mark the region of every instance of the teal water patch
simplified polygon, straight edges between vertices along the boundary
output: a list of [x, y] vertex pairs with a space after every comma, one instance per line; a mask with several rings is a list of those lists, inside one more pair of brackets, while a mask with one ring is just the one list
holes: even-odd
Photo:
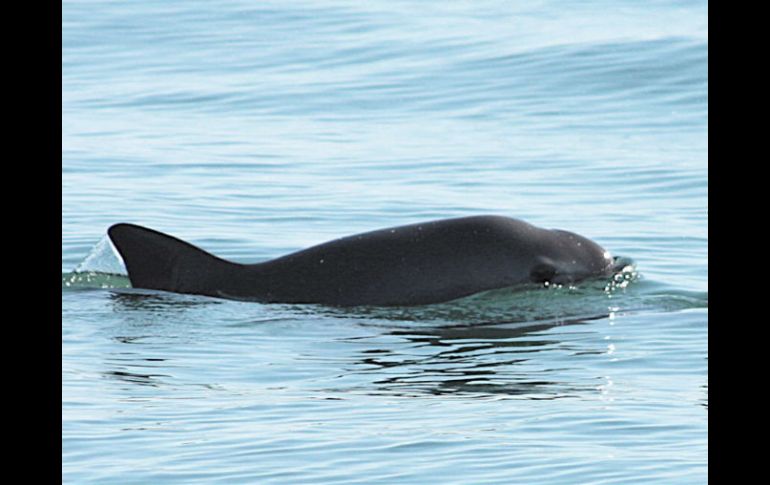
[[82, 272], [62, 273], [62, 289], [78, 289], [99, 288], [103, 289], [120, 288], [131, 288], [130, 280], [127, 275], [105, 273], [92, 271], [86, 271]]
[[626, 259], [628, 263], [608, 279], [595, 279], [574, 284], [556, 285], [531, 285], [491, 290], [448, 302], [412, 307], [369, 307], [337, 308], [314, 305], [294, 306], [294, 312], [327, 316], [337, 318], [358, 320], [365, 318], [368, 325], [379, 325], [389, 327], [396, 325], [436, 326], [453, 327], [508, 324], [519, 324], [523, 327], [544, 325], [555, 326], [612, 317], [617, 315], [650, 311], [655, 312], [676, 312], [684, 310], [708, 308], [708, 292], [686, 291], [642, 278], [637, 268], [630, 260]]

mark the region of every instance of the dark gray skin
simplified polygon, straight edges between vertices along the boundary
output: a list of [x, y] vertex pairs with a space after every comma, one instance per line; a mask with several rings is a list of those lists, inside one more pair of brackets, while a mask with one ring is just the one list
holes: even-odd
[[542, 229], [520, 220], [498, 216], [473, 216], [420, 223], [368, 232], [335, 240], [265, 262], [254, 264], [240, 264], [223, 260], [176, 238], [137, 225], [117, 224], [107, 230], [111, 240], [123, 258], [133, 287], [269, 303], [313, 303], [340, 306], [373, 305], [421, 305], [448, 301], [483, 291], [532, 283], [568, 283], [612, 274], [613, 259], [607, 251], [589, 239], [567, 231]]

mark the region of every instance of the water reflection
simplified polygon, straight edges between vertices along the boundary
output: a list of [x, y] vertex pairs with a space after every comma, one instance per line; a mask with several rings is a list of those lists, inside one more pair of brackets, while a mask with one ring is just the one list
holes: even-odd
[[[109, 295], [115, 311], [123, 314], [121, 328], [115, 330], [112, 339], [122, 344], [154, 344], [153, 350], [169, 350], [169, 344], [185, 340], [216, 354], [222, 346], [238, 348], [239, 343], [227, 339], [234, 334], [246, 345], [264, 347], [264, 338], [273, 339], [272, 324], [296, 355], [282, 351], [267, 356], [255, 354], [254, 359], [285, 358], [273, 366], [293, 378], [287, 387], [300, 386], [318, 390], [328, 397], [351, 392], [379, 395], [538, 399], [556, 399], [598, 392], [604, 378], [591, 369], [609, 354], [607, 345], [594, 322], [618, 315], [629, 308], [635, 309], [646, 295], [631, 288], [607, 294], [603, 281], [574, 287], [495, 290], [448, 303], [418, 307], [377, 307], [337, 308], [314, 305], [264, 305], [158, 292], [115, 290]], [[157, 385], [164, 376], [116, 362], [107, 362], [109, 377], [141, 385]], [[243, 366], [254, 364], [245, 350]], [[259, 332], [247, 331], [253, 325], [262, 327]], [[296, 378], [293, 372], [308, 377]]]
[[[386, 394], [406, 396], [427, 395], [455, 395], [459, 397], [516, 397], [530, 399], [551, 399], [562, 398], [596, 390], [597, 386], [593, 378], [570, 379], [570, 359], [579, 352], [586, 354], [585, 342], [579, 345], [559, 338], [559, 334], [546, 333], [556, 326], [570, 326], [570, 339], [575, 340], [576, 327], [608, 315], [598, 315], [591, 318], [563, 320], [526, 324], [487, 324], [452, 326], [437, 326], [391, 330], [375, 336], [355, 339], [344, 339], [360, 348], [365, 340], [367, 347], [354, 352], [355, 359], [352, 365], [347, 365], [341, 378], [354, 375], [370, 377], [371, 381], [353, 390], [370, 394]], [[585, 339], [593, 333], [584, 331], [582, 341], [599, 342], [596, 338]], [[596, 347], [594, 354], [601, 354], [602, 350]], [[553, 366], [555, 362], [564, 363], [557, 368]]]
[[107, 371], [103, 372], [103, 375], [108, 378], [115, 379], [127, 383], [146, 386], [158, 387], [164, 383], [158, 378], [168, 378], [172, 376], [161, 374], [144, 374], [133, 372], [113, 370], [115, 371]]
[[177, 312], [197, 307], [223, 304], [222, 300], [194, 295], [189, 295], [150, 290], [129, 288], [118, 290], [114, 289], [110, 291], [109, 297], [113, 305], [113, 310], [117, 312], [133, 312], [137, 311], [150, 312], [156, 312], [166, 315], [170, 312]]
[[[104, 358], [104, 370], [102, 374], [108, 378], [129, 383], [150, 386], [158, 386], [163, 384], [163, 378], [170, 378], [170, 375], [158, 371], [168, 371], [171, 366], [169, 359], [162, 357], [149, 356], [141, 352], [120, 349], [120, 351], [107, 353]], [[125, 344], [136, 343], [131, 339], [126, 339], [119, 337], [115, 337], [115, 341]]]

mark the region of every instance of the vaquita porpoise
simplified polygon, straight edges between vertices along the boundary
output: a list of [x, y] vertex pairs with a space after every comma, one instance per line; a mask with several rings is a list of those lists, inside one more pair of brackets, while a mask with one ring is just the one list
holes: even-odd
[[383, 229], [340, 238], [274, 259], [256, 264], [241, 264], [224, 260], [179, 239], [138, 225], [120, 223], [109, 228], [108, 235], [123, 258], [132, 287], [268, 303], [310, 303], [343, 306], [369, 305], [378, 306], [422, 305], [448, 301], [483, 291], [534, 283], [562, 284], [613, 274], [614, 262], [609, 252], [591, 240], [568, 231], [543, 229], [520, 220], [500, 216], [485, 215], [439, 220]]

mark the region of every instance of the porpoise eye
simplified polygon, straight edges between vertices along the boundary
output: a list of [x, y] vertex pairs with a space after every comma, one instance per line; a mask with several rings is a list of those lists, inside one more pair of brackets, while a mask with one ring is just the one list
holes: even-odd
[[533, 267], [530, 272], [530, 280], [535, 283], [543, 283], [548, 282], [552, 280], [556, 273], [556, 269], [552, 265], [546, 264], [541, 263]]

